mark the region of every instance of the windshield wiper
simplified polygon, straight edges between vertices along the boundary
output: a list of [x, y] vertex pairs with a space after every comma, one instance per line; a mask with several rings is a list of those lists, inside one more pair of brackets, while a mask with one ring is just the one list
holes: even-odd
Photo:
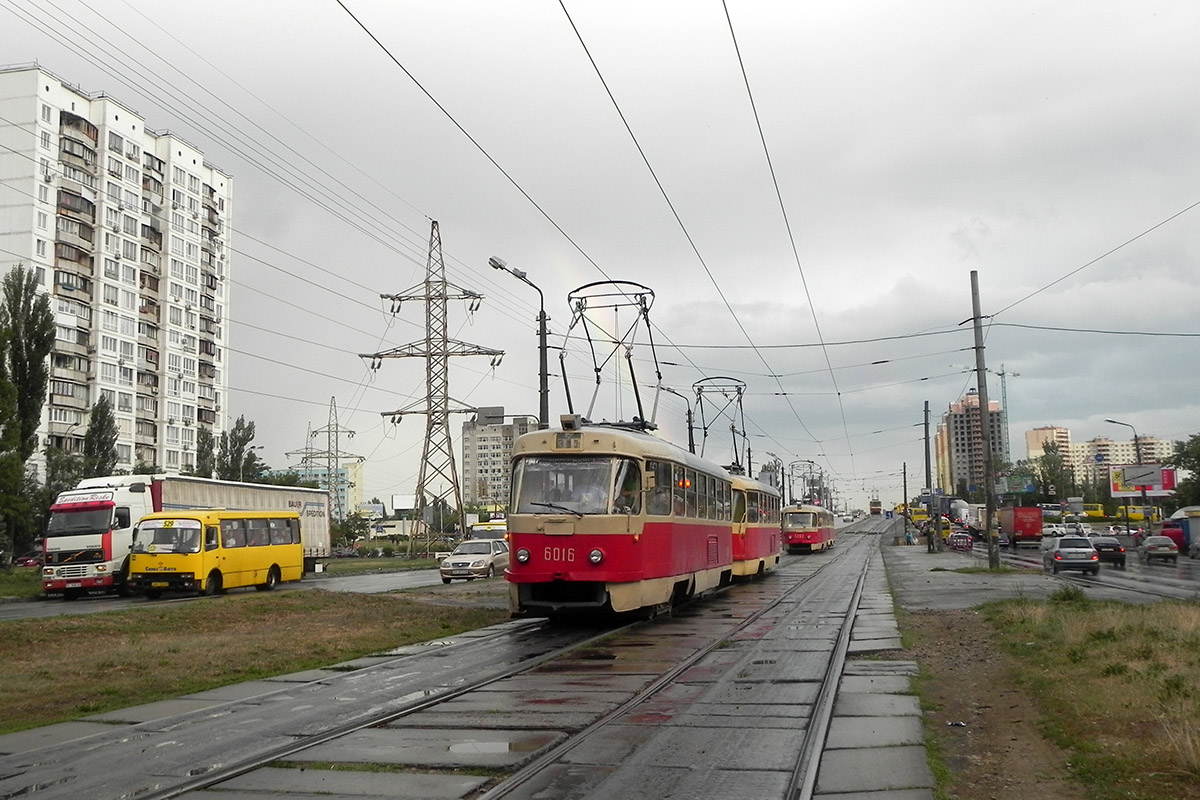
[[553, 503], [543, 502], [531, 502], [530, 505], [535, 506], [548, 508], [572, 514], [579, 518], [585, 516], [582, 512]]

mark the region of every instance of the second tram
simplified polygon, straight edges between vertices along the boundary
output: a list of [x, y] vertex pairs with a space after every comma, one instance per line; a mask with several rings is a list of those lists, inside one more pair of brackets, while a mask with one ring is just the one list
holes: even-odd
[[780, 505], [780, 492], [770, 485], [739, 475], [732, 475], [733, 506], [733, 576], [740, 577], [760, 575], [772, 570], [778, 565], [781, 555]]
[[835, 524], [833, 514], [823, 507], [806, 505], [784, 507], [782, 514], [782, 528], [784, 543], [789, 553], [808, 553], [815, 552], [833, 547], [836, 537]]

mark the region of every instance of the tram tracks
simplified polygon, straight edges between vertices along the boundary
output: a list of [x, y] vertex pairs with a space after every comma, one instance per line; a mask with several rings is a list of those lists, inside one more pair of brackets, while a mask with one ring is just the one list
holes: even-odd
[[[655, 680], [641, 692], [594, 722], [569, 740], [537, 758], [480, 796], [477, 800], [498, 800], [515, 796], [554, 765], [559, 764], [574, 750], [585, 747], [604, 730], [651, 700], [735, 636], [751, 629], [766, 615], [797, 592], [815, 590], [809, 583], [811, 577], [792, 586], [784, 593], [746, 617], [723, 637], [710, 643]], [[846, 612], [840, 625], [835, 646], [826, 667], [799, 752], [784, 797], [788, 800], [806, 800], [813, 796], [819, 761], [828, 727], [833, 714], [834, 701], [849, 647], [850, 636], [866, 576], [868, 561], [864, 561]]]
[[[729, 663], [740, 673], [769, 670], [770, 657], [751, 659], [750, 649], [777, 629], [828, 628], [835, 613], [841, 620], [810, 711], [805, 704], [790, 707], [797, 716], [789, 725], [804, 726], [803, 740], [790, 754], [796, 760], [781, 798], [810, 798], [869, 558], [864, 559], [853, 582], [842, 565], [853, 546], [848, 544], [827, 554], [791, 560], [776, 576], [736, 586], [729, 593], [705, 600], [674, 619], [580, 632], [534, 621], [506, 623], [500, 631], [391, 661], [379, 668], [367, 667], [346, 675], [360, 685], [379, 680], [387, 695], [371, 697], [335, 688], [341, 676], [314, 683], [310, 692], [256, 699], [257, 708], [243, 716], [291, 716], [290, 723], [259, 737], [245, 726], [219, 750], [194, 747], [193, 739], [210, 736], [227, 712], [216, 708], [190, 719], [166, 720], [128, 728], [109, 739], [125, 739], [143, 761], [137, 768], [141, 781], [93, 783], [83, 779], [90, 763], [86, 759], [53, 776], [43, 771], [15, 784], [13, 756], [1, 759], [0, 798], [36, 791], [40, 796], [172, 798], [229, 783], [269, 765], [305, 763], [305, 754], [368, 730], [391, 730], [408, 725], [418, 732], [437, 724], [429, 718], [453, 716], [444, 711], [479, 697], [504, 697], [502, 687], [513, 678], [544, 697], [543, 683], [566, 674], [555, 662], [589, 663], [589, 659], [627, 645], [633, 653], [653, 642], [677, 636], [694, 650], [578, 730], [566, 725], [564, 741], [479, 790], [485, 798], [522, 797], [550, 770], [632, 716], [658, 713], [673, 701], [664, 699], [683, 677], [695, 687], [695, 673], [711, 669], [712, 662]], [[109, 765], [127, 760], [117, 743], [95, 740], [79, 750]], [[469, 680], [458, 663], [484, 652], [496, 655], [504, 664]], [[354, 704], [331, 722], [321, 722], [320, 704]], [[710, 638], [693, 646], [688, 627], [696, 623]], [[174, 751], [178, 754], [158, 765], [143, 759]], [[747, 653], [740, 667], [728, 658], [744, 649]], [[32, 758], [27, 766], [35, 769], [55, 766]], [[360, 765], [371, 760], [365, 757], [347, 759]], [[436, 692], [417, 689], [437, 682]], [[856, 587], [848, 600], [845, 593], [852, 581]], [[404, 766], [417, 771], [424, 768], [419, 762]], [[427, 768], [434, 773], [446, 771], [435, 764]], [[240, 717], [234, 712], [223, 718], [235, 721]]]

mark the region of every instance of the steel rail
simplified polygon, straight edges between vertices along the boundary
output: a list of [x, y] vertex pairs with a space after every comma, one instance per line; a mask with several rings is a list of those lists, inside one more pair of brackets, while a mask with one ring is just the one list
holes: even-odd
[[794, 800], [810, 800], [813, 796], [818, 775], [819, 763], [834, 710], [836, 697], [850, 644], [853, 626], [861, 600], [872, 556], [870, 553], [865, 560], [840, 629], [836, 645], [829, 661], [804, 737], [802, 746], [785, 797]]
[[[770, 611], [801, 589], [810, 590], [813, 582], [825, 574], [829, 566], [841, 559], [846, 551], [841, 549], [831, 554], [831, 558], [816, 572], [804, 578], [710, 643], [703, 647], [657, 678], [628, 700], [602, 716], [558, 746], [552, 748], [476, 797], [475, 800], [498, 800], [513, 793], [581, 745], [617, 719], [653, 697], [702, 659], [723, 646], [731, 636], [749, 627]], [[843, 624], [847, 631], [852, 622], [852, 618]], [[830, 677], [828, 670], [823, 681], [828, 681]], [[859, 596], [863, 579], [859, 578]], [[854, 608], [858, 607], [856, 594]]]
[[[283, 746], [257, 754], [250, 759], [211, 770], [166, 789], [138, 794], [139, 800], [167, 800], [195, 791], [202, 790], [292, 756], [300, 752], [361, 730], [387, 724], [446, 702], [483, 687], [521, 673], [633, 626], [638, 623], [631, 623], [609, 629], [519, 663], [498, 673], [492, 673], [481, 679], [440, 693], [433, 697], [416, 701], [402, 708], [370, 716], [305, 737]], [[518, 630], [498, 632], [495, 636], [470, 640], [463, 645], [482, 643], [516, 633], [525, 633], [532, 627], [544, 626], [545, 622], [540, 620]]]

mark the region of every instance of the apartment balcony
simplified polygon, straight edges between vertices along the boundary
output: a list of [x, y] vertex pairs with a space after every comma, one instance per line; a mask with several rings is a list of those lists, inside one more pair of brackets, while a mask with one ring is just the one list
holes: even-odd
[[147, 298], [142, 298], [142, 302], [139, 306], [139, 320], [150, 322], [157, 324], [161, 322], [161, 308], [159, 304]]
[[59, 194], [56, 206], [56, 213], [66, 218], [90, 225], [94, 225], [96, 217], [96, 204], [79, 192], [69, 191], [65, 187]]
[[95, 176], [97, 173], [97, 167], [94, 150], [90, 159], [86, 156], [82, 156], [64, 149], [60, 149], [59, 155], [59, 159], [62, 163], [70, 165], [77, 168], [90, 175]]
[[97, 126], [81, 116], [64, 110], [60, 112], [60, 133], [77, 133], [89, 141], [94, 148], [97, 144], [99, 131]]
[[90, 412], [91, 406], [87, 399], [87, 392], [81, 385], [76, 395], [51, 394], [49, 398], [50, 405], [55, 406]]
[[90, 224], [86, 223], [79, 223], [80, 232], [76, 233], [63, 230], [57, 230], [55, 236], [55, 242], [65, 244], [84, 250], [92, 250], [95, 236], [94, 230]]
[[90, 278], [86, 279], [76, 274], [64, 275], [63, 270], [59, 270], [54, 285], [55, 295], [76, 300], [90, 306], [93, 297], [92, 290], [93, 283]]
[[[51, 365], [49, 374], [52, 380], [63, 380], [81, 384], [86, 384], [88, 377], [88, 368], [81, 369]], [[56, 347], [58, 352], [71, 352], [77, 349], [82, 349], [86, 352], [87, 348], [65, 342], [65, 346]], [[85, 361], [82, 363], [86, 364], [89, 362]]]
[[142, 241], [150, 246], [156, 252], [161, 253], [163, 245], [163, 236], [162, 232], [152, 226], [143, 224], [140, 231]]

